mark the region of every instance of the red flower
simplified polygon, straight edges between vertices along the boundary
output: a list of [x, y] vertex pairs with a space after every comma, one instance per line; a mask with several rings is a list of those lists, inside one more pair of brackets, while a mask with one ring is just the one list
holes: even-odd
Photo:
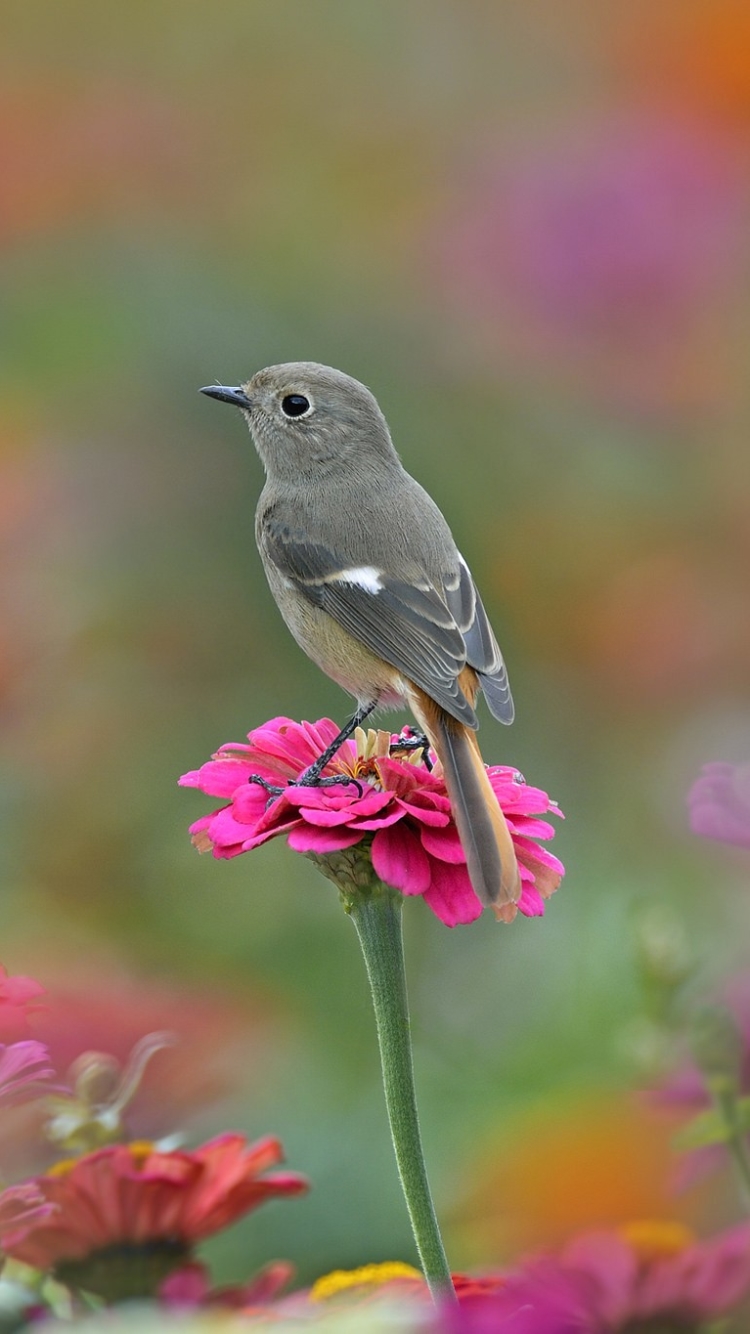
[[[268, 1137], [248, 1146], [243, 1135], [227, 1132], [193, 1151], [162, 1151], [147, 1142], [114, 1146], [62, 1163], [33, 1183], [54, 1214], [0, 1232], [0, 1248], [9, 1256], [45, 1271], [53, 1270], [61, 1280], [111, 1298], [153, 1294], [168, 1272], [190, 1260], [192, 1246], [274, 1196], [297, 1194], [307, 1189], [307, 1179], [293, 1172], [263, 1174], [283, 1158], [278, 1140]], [[0, 1218], [6, 1192], [0, 1195]]]
[[[358, 740], [344, 743], [324, 774], [357, 780], [334, 786], [286, 786], [311, 765], [338, 733], [335, 723], [325, 718], [314, 724], [279, 717], [248, 734], [249, 745], [225, 745], [200, 769], [182, 776], [180, 783], [229, 800], [228, 804], [190, 826], [194, 841], [201, 851], [210, 847], [217, 858], [232, 858], [284, 833], [294, 851], [324, 855], [347, 849], [368, 840], [373, 867], [380, 880], [405, 894], [422, 895], [437, 916], [449, 926], [473, 921], [483, 909], [471, 886], [465, 860], [439, 764], [430, 769], [418, 751], [409, 756], [388, 733], [358, 733]], [[554, 828], [539, 816], [561, 813], [544, 791], [528, 786], [517, 771], [506, 766], [488, 767], [488, 775], [509, 826], [521, 874], [522, 893], [518, 908], [527, 916], [543, 915], [545, 899], [556, 889], [565, 870], [561, 862], [534, 840], [553, 838]], [[272, 801], [263, 786], [247, 781], [252, 774], [284, 790]], [[517, 910], [512, 905], [502, 910], [503, 920], [511, 920]]]

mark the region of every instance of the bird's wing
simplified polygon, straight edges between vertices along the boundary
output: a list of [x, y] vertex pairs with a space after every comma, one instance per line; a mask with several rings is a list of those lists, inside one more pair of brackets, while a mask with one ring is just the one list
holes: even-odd
[[279, 571], [311, 604], [324, 610], [349, 634], [412, 681], [453, 717], [474, 729], [477, 725], [476, 713], [457, 680], [468, 659], [463, 634], [447, 601], [422, 572], [409, 580], [401, 579], [374, 565], [349, 565], [330, 549], [267, 515], [261, 532], [265, 553]]
[[493, 717], [504, 723], [512, 723], [514, 715], [514, 707], [504, 661], [470, 571], [463, 557], [459, 556], [458, 570], [444, 583], [444, 595], [448, 606], [463, 637], [467, 662], [479, 674], [480, 684]]

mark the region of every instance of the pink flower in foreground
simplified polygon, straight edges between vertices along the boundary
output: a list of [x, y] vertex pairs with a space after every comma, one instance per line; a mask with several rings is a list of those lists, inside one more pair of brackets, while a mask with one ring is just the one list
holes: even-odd
[[[281, 716], [248, 734], [249, 745], [224, 744], [209, 762], [180, 778], [181, 785], [195, 787], [230, 803], [191, 825], [192, 838], [201, 851], [211, 849], [217, 858], [232, 858], [284, 833], [295, 852], [323, 855], [348, 849], [368, 839], [374, 871], [383, 882], [407, 895], [422, 895], [435, 914], [449, 926], [473, 921], [483, 909], [472, 887], [439, 765], [430, 770], [417, 753], [408, 756], [387, 733], [359, 733], [359, 747], [352, 741], [344, 743], [324, 774], [348, 776], [358, 781], [329, 787], [286, 786], [315, 761], [339, 732], [330, 719], [299, 723]], [[488, 777], [507, 820], [519, 864], [523, 892], [518, 907], [525, 916], [542, 916], [545, 901], [557, 887], [565, 870], [560, 861], [534, 840], [552, 839], [555, 829], [540, 816], [561, 813], [545, 792], [527, 785], [519, 772], [506, 766], [488, 767]], [[252, 774], [283, 790], [273, 801], [261, 785], [247, 781]], [[515, 908], [504, 910], [505, 921], [515, 916]]]
[[29, 1014], [42, 1007], [34, 1003], [44, 993], [45, 989], [33, 979], [25, 976], [8, 976], [6, 969], [0, 963], [0, 1041], [14, 1042], [27, 1036], [29, 1032]]
[[7, 1105], [12, 1102], [22, 1101], [46, 1091], [50, 1080], [54, 1078], [54, 1071], [50, 1063], [49, 1052], [43, 1044], [34, 1040], [19, 1041], [8, 1046], [0, 1044], [0, 1104]]
[[[0, 1247], [6, 1255], [45, 1271], [53, 1271], [61, 1280], [111, 1298], [153, 1294], [166, 1274], [190, 1261], [192, 1245], [224, 1228], [268, 1199], [306, 1191], [307, 1180], [294, 1172], [267, 1172], [283, 1158], [280, 1142], [270, 1136], [248, 1146], [244, 1135], [228, 1132], [191, 1151], [162, 1151], [145, 1141], [110, 1147], [61, 1163], [33, 1183], [44, 1203], [54, 1208], [54, 1214], [5, 1226], [0, 1233]], [[0, 1221], [8, 1193], [0, 1194]]]
[[447, 1329], [462, 1334], [486, 1334], [507, 1330], [513, 1334], [627, 1334], [658, 1330], [697, 1334], [705, 1323], [727, 1313], [750, 1291], [750, 1224], [738, 1225], [704, 1242], [695, 1242], [680, 1224], [646, 1223], [632, 1225], [617, 1232], [594, 1232], [577, 1237], [560, 1254], [533, 1259], [511, 1276], [496, 1297], [471, 1301], [449, 1316]]
[[725, 762], [715, 762], [704, 765], [700, 775], [691, 788], [687, 798], [690, 815], [690, 826], [695, 834], [750, 850], [750, 764], [736, 765]]

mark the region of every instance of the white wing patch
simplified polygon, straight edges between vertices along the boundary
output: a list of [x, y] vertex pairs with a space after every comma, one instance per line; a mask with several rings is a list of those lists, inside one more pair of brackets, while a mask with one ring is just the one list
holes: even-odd
[[381, 573], [376, 567], [370, 566], [350, 567], [339, 571], [326, 582], [337, 582], [356, 586], [371, 594], [376, 594], [383, 590], [383, 585]]

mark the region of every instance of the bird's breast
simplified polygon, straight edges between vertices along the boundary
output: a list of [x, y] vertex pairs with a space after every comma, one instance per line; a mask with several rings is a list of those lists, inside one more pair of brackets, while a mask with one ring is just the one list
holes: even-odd
[[316, 606], [301, 593], [292, 581], [285, 576], [264, 556], [261, 548], [264, 567], [270, 588], [285, 622], [297, 643], [324, 673], [361, 702], [377, 701], [384, 706], [396, 706], [405, 699], [407, 686], [397, 669], [374, 654], [334, 620], [327, 612]]

